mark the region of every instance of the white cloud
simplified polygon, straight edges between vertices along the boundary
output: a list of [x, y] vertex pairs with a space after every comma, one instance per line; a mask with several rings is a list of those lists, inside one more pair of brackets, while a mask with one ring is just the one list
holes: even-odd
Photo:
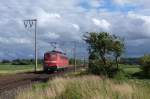
[[104, 19], [100, 20], [99, 20], [95, 18], [92, 19], [92, 20], [95, 25], [105, 30], [109, 30], [109, 29], [111, 25], [108, 21]]
[[94, 7], [100, 7], [102, 2], [102, 0], [91, 0], [90, 3], [91, 6]]
[[143, 15], [137, 14], [133, 12], [129, 12], [128, 15], [130, 18], [137, 19], [141, 19], [145, 21], [146, 22], [150, 22], [150, 16]]
[[121, 5], [129, 4], [133, 4], [137, 2], [139, 0], [113, 0], [114, 2], [115, 3]]
[[[150, 27], [149, 29], [150, 25], [150, 16], [148, 16], [132, 13], [134, 12], [129, 12], [128, 15], [128, 17], [134, 20], [137, 19], [135, 20], [139, 20], [143, 21], [143, 24], [141, 24], [141, 28], [143, 31], [143, 35], [148, 36], [146, 37], [150, 37]], [[137, 24], [138, 24], [138, 23], [137, 22]]]
[[53, 22], [57, 21], [61, 19], [61, 15], [58, 13], [51, 13], [47, 12], [43, 9], [39, 8], [38, 12], [37, 10], [35, 16], [36, 18], [36, 15], [39, 22], [39, 25], [42, 26], [46, 26], [49, 22]]
[[80, 29], [79, 25], [75, 24], [72, 24], [72, 25], [78, 32]]
[[150, 8], [149, 3], [150, 5], [150, 0], [113, 0], [114, 3], [121, 6], [128, 5], [132, 6], [130, 5], [135, 6], [140, 8], [142, 9], [137, 9], [142, 11], [147, 9], [148, 10]]
[[45, 33], [44, 36], [45, 38], [54, 39], [59, 39], [60, 37], [61, 36], [53, 32], [47, 32], [49, 33]]
[[9, 37], [9, 39], [4, 37], [0, 37], [0, 43], [7, 44], [31, 44], [31, 40], [27, 38], [19, 38]]
[[61, 18], [60, 14], [54, 13], [50, 14], [51, 19], [52, 18], [56, 18], [57, 19]]
[[[148, 14], [150, 11], [150, 5], [149, 7], [150, 1], [148, 0], [113, 0], [113, 2], [117, 4], [116, 6], [132, 5], [136, 5], [141, 8], [134, 9], [133, 12], [129, 12], [129, 13], [125, 11], [121, 12], [115, 11], [106, 5], [105, 0], [58, 0], [60, 1], [54, 0], [42, 0], [38, 1], [32, 0], [5, 0], [0, 0], [0, 14], [1, 12], [0, 21], [0, 39], [1, 47], [0, 51], [2, 51], [3, 47], [7, 47], [6, 50], [11, 49], [9, 48], [18, 44], [14, 49], [13, 53], [24, 52], [24, 48], [26, 55], [32, 55], [31, 50], [33, 46], [30, 44], [34, 37], [33, 30], [29, 31], [25, 30], [23, 24], [22, 20], [30, 18], [38, 18], [38, 29], [37, 33], [39, 44], [43, 49], [40, 53], [45, 49], [49, 49], [47, 43], [50, 39], [55, 40], [53, 39], [66, 40], [82, 40], [82, 36], [84, 32], [99, 31], [97, 32], [103, 31], [107, 31], [125, 38], [127, 41], [134, 40], [138, 42], [142, 39], [146, 39], [150, 38], [150, 15]], [[5, 46], [6, 43], [12, 46]], [[81, 1], [85, 3], [81, 5]], [[142, 41], [145, 42], [145, 40]]]

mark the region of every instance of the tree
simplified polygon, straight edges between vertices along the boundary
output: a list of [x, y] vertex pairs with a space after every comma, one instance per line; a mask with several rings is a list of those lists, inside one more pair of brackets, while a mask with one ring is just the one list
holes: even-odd
[[124, 44], [122, 39], [118, 37], [114, 36], [114, 38], [112, 46], [112, 50], [114, 54], [115, 60], [117, 66], [117, 70], [119, 68], [119, 64], [118, 60], [121, 55], [122, 55], [124, 48]]
[[93, 52], [97, 52], [101, 58], [105, 66], [106, 64], [106, 55], [109, 54], [112, 49], [111, 48], [110, 44], [112, 43], [112, 39], [111, 35], [110, 35], [106, 32], [97, 33], [95, 32], [90, 32], [92, 33], [87, 33], [89, 34], [84, 36], [85, 39], [84, 39], [89, 45], [89, 51], [90, 49], [89, 53]]
[[141, 68], [143, 71], [145, 75], [150, 75], [150, 55], [144, 55], [141, 59], [141, 66], [142, 64]]
[[[115, 61], [118, 69], [118, 59], [121, 55], [123, 51], [124, 45], [121, 39], [118, 37], [114, 35], [110, 35], [109, 33], [105, 32], [101, 32], [99, 33], [95, 32], [91, 32], [84, 35], [84, 39], [89, 46], [89, 52], [90, 56], [89, 59], [92, 55], [93, 56], [93, 52], [94, 54], [95, 55], [96, 53], [96, 56], [93, 57], [97, 57], [97, 58], [94, 60], [99, 59], [99, 62], [103, 62], [97, 65], [103, 65], [103, 66], [100, 70], [108, 71], [108, 73], [110, 69], [112, 69], [111, 67], [112, 65], [110, 61], [109, 62], [109, 57], [115, 57]], [[97, 61], [96, 62], [97, 64]]]

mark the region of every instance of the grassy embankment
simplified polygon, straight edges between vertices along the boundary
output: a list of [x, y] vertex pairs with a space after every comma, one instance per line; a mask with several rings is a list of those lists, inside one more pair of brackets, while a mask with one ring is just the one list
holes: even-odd
[[[80, 73], [76, 73], [68, 74], [67, 77], [63, 77], [55, 78], [46, 83], [36, 84], [29, 88], [23, 90], [19, 90], [16, 99], [61, 99], [149, 99], [150, 95], [149, 93], [150, 91], [150, 84], [149, 80], [141, 80], [134, 78], [129, 78], [128, 80], [122, 81], [117, 80], [113, 79], [105, 79], [98, 76], [94, 76], [92, 75], [86, 74], [83, 72], [78, 72]], [[124, 69], [131, 77], [133, 73], [140, 72], [140, 71], [139, 67], [136, 66], [122, 65], [120, 67]]]
[[[11, 74], [22, 72], [24, 72], [33, 71], [34, 69], [34, 65], [18, 65], [4, 64], [0, 64], [0, 75]], [[42, 65], [39, 64], [38, 66], [38, 70], [41, 70], [42, 69]]]

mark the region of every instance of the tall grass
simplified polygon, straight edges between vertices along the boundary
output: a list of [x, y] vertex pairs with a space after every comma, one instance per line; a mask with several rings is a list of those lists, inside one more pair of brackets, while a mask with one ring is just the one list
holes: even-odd
[[125, 82], [119, 83], [116, 81], [115, 81], [108, 79], [103, 79], [98, 76], [94, 76], [90, 75], [88, 76], [77, 77], [71, 78], [56, 78], [46, 84], [38, 84], [25, 90], [19, 90], [17, 95], [16, 98], [17, 99], [149, 99], [150, 97], [150, 93], [149, 95], [150, 90], [150, 86], [143, 85], [139, 83], [129, 82], [130, 83]]

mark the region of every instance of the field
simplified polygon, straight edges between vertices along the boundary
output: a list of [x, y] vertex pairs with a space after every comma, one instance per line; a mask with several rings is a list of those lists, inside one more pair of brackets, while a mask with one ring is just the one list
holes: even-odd
[[[22, 72], [33, 71], [34, 69], [34, 65], [18, 65], [4, 64], [0, 64], [0, 75], [6, 74], [10, 74]], [[40, 63], [38, 66], [39, 71], [41, 68], [42, 70], [42, 66]]]
[[127, 74], [131, 75], [135, 73], [142, 71], [141, 70], [139, 65], [128, 65], [120, 64], [119, 67], [123, 69]]
[[19, 90], [17, 95], [16, 98], [17, 99], [21, 99], [19, 98], [26, 99], [35, 99], [33, 98], [40, 99], [149, 99], [150, 95], [149, 93], [150, 91], [150, 80], [148, 79], [139, 79], [135, 77], [132, 77], [132, 75], [141, 71], [139, 67], [140, 66], [126, 65], [120, 65], [120, 68], [124, 68], [122, 69], [131, 77], [126, 80], [111, 79], [105, 78], [102, 77], [89, 74], [86, 74], [86, 71], [81, 71], [76, 73], [72, 73], [65, 76], [67, 77], [57, 77], [45, 83], [36, 84], [28, 88], [23, 90]]

